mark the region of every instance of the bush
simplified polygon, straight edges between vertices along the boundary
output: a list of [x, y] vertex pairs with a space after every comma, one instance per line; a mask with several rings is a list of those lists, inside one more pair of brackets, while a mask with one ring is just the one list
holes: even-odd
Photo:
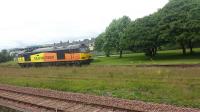
[[0, 63], [5, 62], [12, 60], [12, 58], [9, 54], [7, 50], [2, 50], [0, 53]]

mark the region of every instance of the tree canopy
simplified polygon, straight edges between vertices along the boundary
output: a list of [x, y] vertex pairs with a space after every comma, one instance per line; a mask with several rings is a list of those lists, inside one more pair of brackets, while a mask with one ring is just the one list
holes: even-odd
[[6, 62], [12, 60], [12, 58], [9, 54], [7, 50], [2, 50], [0, 53], [0, 64], [2, 62]]
[[100, 50], [98, 51], [103, 50], [105, 52], [106, 56], [109, 56], [111, 51], [116, 51], [120, 53], [120, 57], [122, 57], [122, 52], [127, 48], [126, 39], [125, 33], [126, 29], [131, 22], [131, 19], [127, 16], [123, 16], [123, 17], [118, 19], [114, 19], [106, 29], [106, 31], [99, 35], [96, 39], [95, 46], [96, 46], [95, 49]]
[[121, 58], [122, 56], [122, 51], [125, 50], [140, 51], [144, 52], [147, 56], [151, 57], [156, 56], [157, 50], [168, 44], [175, 46], [179, 46], [182, 50], [184, 55], [186, 53], [186, 49], [189, 48], [191, 53], [193, 53], [193, 49], [200, 41], [200, 0], [170, 0], [166, 6], [159, 10], [155, 13], [145, 17], [132, 21], [129, 17], [125, 16], [116, 20], [115, 18], [111, 23], [102, 34], [101, 34], [96, 38], [95, 47], [96, 49], [104, 51], [107, 56], [109, 56], [111, 51], [115, 51], [119, 52]]

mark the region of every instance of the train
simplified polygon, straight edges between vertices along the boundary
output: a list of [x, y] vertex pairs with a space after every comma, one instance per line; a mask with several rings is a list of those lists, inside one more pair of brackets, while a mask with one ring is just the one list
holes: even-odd
[[92, 56], [87, 45], [83, 44], [77, 44], [75, 45], [70, 45], [63, 47], [54, 47], [42, 48], [36, 49], [30, 52], [25, 52], [20, 54], [19, 53], [17, 58], [19, 66], [24, 67], [28, 67], [37, 66], [35, 67], [42, 66], [51, 66], [70, 65], [75, 65], [80, 66], [86, 64], [84, 65], [89, 65], [93, 59], [92, 60]]

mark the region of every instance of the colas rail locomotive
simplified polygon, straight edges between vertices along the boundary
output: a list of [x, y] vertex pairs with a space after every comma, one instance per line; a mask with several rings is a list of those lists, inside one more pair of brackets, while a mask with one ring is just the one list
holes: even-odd
[[69, 65], [76, 65], [80, 66], [84, 64], [90, 64], [90, 63], [92, 60], [91, 54], [90, 54], [88, 46], [87, 46], [84, 44], [78, 44], [74, 45], [70, 45], [65, 47], [55, 47], [41, 48], [34, 50], [30, 52], [25, 52], [21, 54], [18, 55], [18, 64], [22, 67], [39, 66], [50, 66]]

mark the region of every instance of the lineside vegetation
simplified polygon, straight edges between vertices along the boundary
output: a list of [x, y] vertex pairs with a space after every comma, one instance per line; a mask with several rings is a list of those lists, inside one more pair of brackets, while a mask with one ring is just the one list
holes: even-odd
[[1, 74], [0, 75], [0, 83], [7, 84], [22, 86], [53, 89], [55, 90], [72, 92], [92, 94], [94, 95], [107, 96], [129, 99], [134, 100], [140, 100], [150, 102], [163, 103], [176, 105], [180, 106], [193, 107], [200, 108], [200, 88], [199, 84], [200, 80], [199, 67], [191, 68], [183, 69], [185, 68], [138, 68], [131, 66], [110, 66], [96, 66], [74, 67], [51, 67], [31, 68], [21, 69], [23, 68], [9, 67], [0, 67]]

